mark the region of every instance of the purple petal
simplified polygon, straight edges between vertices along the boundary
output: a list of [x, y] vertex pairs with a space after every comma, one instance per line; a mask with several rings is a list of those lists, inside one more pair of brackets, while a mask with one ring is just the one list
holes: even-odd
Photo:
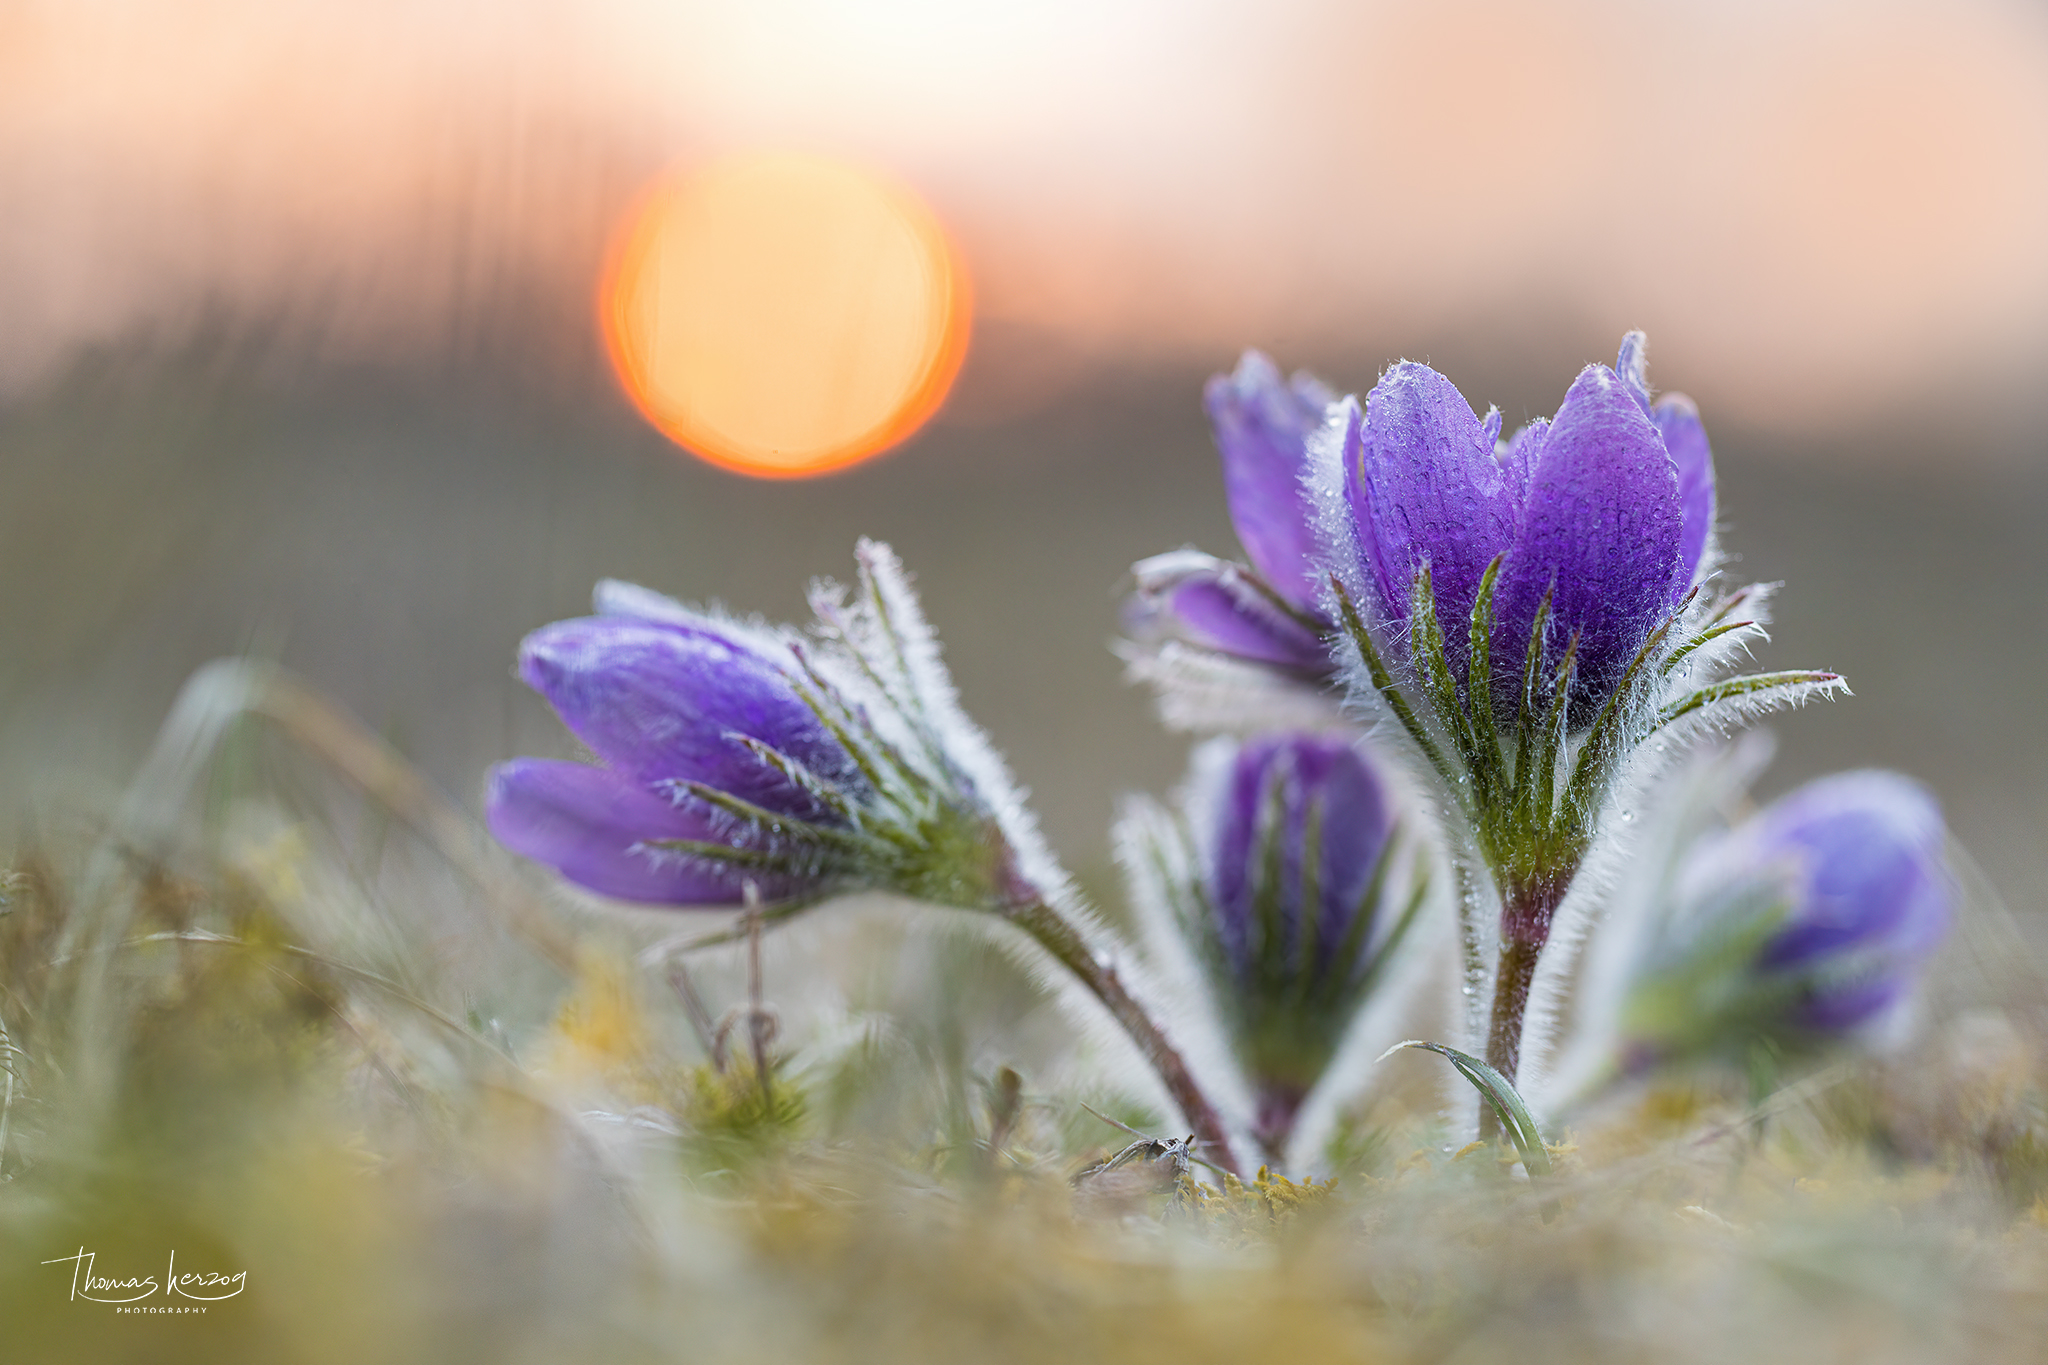
[[1138, 639], [1176, 638], [1252, 661], [1273, 665], [1319, 678], [1331, 671], [1330, 657], [1316, 630], [1275, 601], [1235, 565], [1193, 552], [1173, 552], [1134, 565], [1138, 588], [1127, 617], [1127, 628]]
[[1837, 955], [1874, 952], [1903, 964], [1917, 961], [1941, 940], [1950, 922], [1952, 893], [1944, 859], [1945, 834], [1937, 805], [1923, 787], [1893, 773], [1846, 773], [1809, 784], [1759, 813], [1747, 831], [1751, 858], [1790, 860], [1799, 868], [1799, 891], [1790, 921], [1763, 951], [1759, 964], [1771, 970], [1809, 964]]
[[519, 675], [551, 703], [568, 727], [607, 763], [646, 786], [669, 779], [699, 781], [775, 811], [817, 821], [830, 817], [818, 802], [763, 763], [735, 738], [744, 735], [768, 744], [823, 779], [859, 792], [862, 782], [849, 756], [795, 692], [782, 668], [747, 647], [709, 629], [608, 616], [556, 622], [533, 633], [521, 644]]
[[1395, 620], [1407, 617], [1413, 574], [1424, 560], [1430, 564], [1439, 614], [1454, 655], [1459, 655], [1457, 623], [1469, 619], [1480, 578], [1491, 559], [1513, 541], [1517, 491], [1487, 429], [1452, 383], [1425, 365], [1403, 361], [1389, 369], [1369, 396], [1362, 423], [1346, 435], [1346, 490], [1360, 545], [1383, 603]]
[[1682, 394], [1663, 395], [1649, 411], [1676, 469], [1682, 522], [1680, 554], [1684, 572], [1675, 590], [1674, 602], [1693, 586], [1716, 513], [1716, 486], [1710, 446], [1693, 402]]
[[[1387, 794], [1366, 760], [1347, 742], [1295, 734], [1248, 742], [1237, 751], [1219, 812], [1211, 863], [1218, 928], [1227, 954], [1236, 962], [1249, 963], [1262, 844], [1269, 835], [1276, 793], [1282, 856], [1280, 908], [1284, 934], [1290, 944], [1297, 942], [1303, 914], [1316, 914], [1319, 964], [1327, 967], [1357, 916], [1374, 908], [1361, 904], [1392, 828]], [[1302, 904], [1310, 811], [1318, 812], [1317, 905]]]
[[1552, 639], [1561, 642], [1580, 635], [1575, 711], [1606, 696], [1650, 631], [1668, 614], [1681, 570], [1679, 555], [1681, 523], [1675, 470], [1657, 430], [1621, 380], [1604, 366], [1592, 365], [1581, 372], [1549, 427], [1536, 440], [1529, 487], [1498, 590], [1494, 649], [1498, 656], [1514, 660], [1524, 657], [1539, 601], [1554, 583]]
[[644, 847], [642, 841], [670, 839], [722, 842], [703, 814], [679, 808], [609, 769], [584, 764], [519, 758], [492, 770], [485, 799], [485, 817], [492, 834], [511, 851], [553, 867], [569, 880], [606, 896], [647, 903], [719, 905], [738, 903], [743, 897], [740, 879], [678, 855]]
[[1319, 428], [1334, 394], [1313, 377], [1300, 372], [1288, 383], [1267, 356], [1248, 350], [1231, 376], [1212, 376], [1205, 389], [1205, 404], [1222, 460], [1226, 492], [1233, 524], [1250, 562], [1271, 585], [1297, 607], [1314, 604], [1320, 577], [1311, 560], [1315, 548], [1308, 502], [1302, 484], [1307, 441]]
[[1548, 439], [1550, 425], [1548, 420], [1539, 418], [1517, 430], [1508, 440], [1506, 448], [1500, 458], [1511, 501], [1518, 510], [1526, 500], [1534, 468]]
[[1614, 370], [1632, 397], [1657, 426], [1677, 470], [1682, 523], [1680, 551], [1685, 573], [1674, 591], [1674, 605], [1693, 585], [1715, 514], [1715, 491], [1711, 452], [1694, 403], [1682, 394], [1669, 394], [1652, 403], [1647, 377], [1647, 344], [1644, 332], [1631, 330], [1622, 341]]
[[1879, 975], [1820, 989], [1793, 1007], [1790, 1020], [1796, 1028], [1815, 1033], [1843, 1033], [1855, 1028], [1882, 1014], [1904, 995], [1907, 982], [1898, 975]]

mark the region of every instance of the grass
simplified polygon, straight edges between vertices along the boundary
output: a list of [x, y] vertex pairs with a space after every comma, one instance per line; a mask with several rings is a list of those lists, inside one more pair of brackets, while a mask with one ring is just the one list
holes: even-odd
[[[762, 996], [750, 995], [744, 942], [685, 957], [682, 981], [645, 951], [676, 929], [673, 917], [596, 914], [522, 874], [386, 751], [305, 693], [269, 691], [274, 678], [227, 706], [187, 708], [128, 806], [17, 850], [0, 919], [0, 1018], [8, 1067], [0, 1149], [0, 1331], [9, 1362], [950, 1361], [1892, 1361], [2036, 1359], [2048, 1321], [2048, 1087], [2031, 995], [1939, 1000], [1918, 1043], [1884, 1058], [1843, 1058], [1751, 1104], [1744, 1078], [1694, 1075], [1622, 1096], [1551, 1149], [1556, 1174], [1533, 1184], [1503, 1149], [1459, 1143], [1428, 1103], [1366, 1095], [1332, 1144], [1330, 1170], [1235, 1182], [1141, 1158], [1075, 1182], [1132, 1140], [1087, 1110], [1169, 1137], [1115, 1057], [986, 945], [871, 907], [831, 907], [765, 940]], [[79, 1248], [109, 1277], [247, 1271], [247, 1289], [198, 1313], [140, 1316], [68, 1297]], [[762, 1074], [750, 1028], [774, 1010]]]

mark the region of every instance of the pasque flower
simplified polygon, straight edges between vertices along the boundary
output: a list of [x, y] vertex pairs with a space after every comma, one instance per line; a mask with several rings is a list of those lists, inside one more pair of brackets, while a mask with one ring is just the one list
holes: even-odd
[[[1629, 334], [1614, 367], [1587, 365], [1551, 420], [1533, 423], [1503, 441], [1498, 411], [1479, 417], [1449, 381], [1428, 367], [1404, 361], [1389, 369], [1363, 404], [1345, 399], [1314, 444], [1319, 486], [1341, 509], [1327, 553], [1333, 610], [1349, 647], [1352, 696], [1408, 737], [1450, 815], [1452, 851], [1468, 891], [1462, 930], [1468, 965], [1494, 951], [1496, 976], [1485, 1061], [1513, 1081], [1529, 993], [1554, 918], [1597, 835], [1614, 784], [1652, 734], [1677, 736], [1838, 688], [1836, 675], [1810, 672], [1725, 676], [1762, 632], [1764, 591], [1753, 587], [1714, 597], [1701, 591], [1712, 566], [1713, 469], [1706, 436], [1691, 403], [1677, 396], [1651, 401], [1640, 333]], [[1482, 910], [1498, 904], [1498, 933], [1489, 933]]]
[[[1184, 847], [1175, 858], [1152, 846], [1130, 860], [1149, 869], [1172, 869], [1150, 893], [1165, 903], [1163, 919], [1189, 948], [1204, 977], [1214, 1013], [1252, 1088], [1256, 1104], [1255, 1135], [1276, 1158], [1282, 1151], [1302, 1101], [1321, 1076], [1422, 904], [1422, 881], [1391, 887], [1396, 824], [1393, 800], [1371, 761], [1347, 740], [1305, 733], [1212, 742], [1199, 753], [1178, 829]], [[1149, 838], [1157, 840], [1168, 824], [1154, 820]]]
[[[1505, 437], [1497, 408], [1480, 417], [1446, 377], [1406, 360], [1388, 368], [1362, 404], [1301, 375], [1290, 382], [1256, 352], [1206, 390], [1234, 522], [1251, 564], [1231, 564], [1186, 550], [1138, 564], [1132, 672], [1160, 687], [1162, 712], [1175, 725], [1238, 732], [1328, 720], [1304, 715], [1301, 699], [1341, 682], [1357, 710], [1410, 742], [1408, 751], [1437, 789], [1463, 887], [1462, 944], [1471, 970], [1496, 957], [1493, 1017], [1483, 1024], [1488, 1061], [1512, 1081], [1529, 989], [1552, 922], [1594, 840], [1613, 785], [1653, 733], [1688, 734], [1837, 689], [1840, 679], [1817, 671], [1728, 676], [1763, 633], [1765, 588], [1713, 593], [1715, 485], [1711, 449], [1695, 407], [1681, 395], [1651, 396], [1641, 333], [1627, 335], [1614, 366], [1585, 366], [1553, 415]], [[1487, 904], [1498, 906], [1498, 934], [1484, 924]]]
[[[1364, 579], [1387, 626], [1401, 628], [1414, 617], [1418, 573], [1426, 569], [1435, 614], [1448, 624], [1444, 646], [1459, 687], [1468, 685], [1469, 635], [1456, 627], [1470, 620], [1489, 567], [1498, 563], [1492, 593], [1491, 652], [1511, 664], [1521, 662], [1543, 613], [1553, 652], [1577, 644], [1570, 689], [1573, 718], [1583, 723], [1618, 684], [1629, 663], [1695, 584], [1713, 520], [1714, 488], [1710, 448], [1691, 402], [1675, 395], [1652, 403], [1644, 378], [1642, 335], [1629, 334], [1615, 368], [1590, 364], [1580, 374], [1552, 419], [1535, 421], [1503, 442], [1498, 409], [1480, 419], [1449, 380], [1427, 366], [1403, 360], [1386, 371], [1362, 408], [1352, 399], [1339, 412], [1343, 489]], [[1501, 720], [1513, 720], [1518, 677], [1503, 669], [1493, 690]]]
[[927, 639], [896, 632], [923, 628], [905, 588], [892, 617], [882, 594], [902, 586], [887, 547], [864, 546], [863, 601], [851, 610], [823, 584], [815, 599], [825, 648], [814, 651], [796, 634], [699, 612], [633, 585], [606, 581], [596, 589], [598, 615], [546, 625], [522, 642], [518, 671], [598, 759], [600, 766], [523, 758], [501, 766], [490, 777], [485, 816], [501, 842], [599, 893], [648, 902], [716, 906], [753, 898], [801, 905], [846, 890], [874, 887], [953, 906], [1002, 909], [1034, 898], [999, 810], [1000, 768], [974, 773], [983, 741], [954, 709], [942, 673], [917, 678], [910, 658]]
[[1955, 890], [1945, 859], [1945, 830], [1935, 801], [1923, 787], [1895, 773], [1868, 771], [1833, 775], [1799, 788], [1726, 833], [1703, 840], [1687, 855], [1673, 886], [1674, 909], [1651, 938], [1627, 994], [1622, 1016], [1623, 1056], [1631, 1068], [1697, 1054], [1741, 1058], [1760, 1041], [1791, 1051], [1835, 1040], [1883, 1017], [1907, 995], [1951, 924]]
[[1230, 1138], [1175, 1047], [1124, 983], [1113, 951], [1045, 847], [1000, 758], [961, 710], [907, 577], [889, 547], [863, 541], [857, 590], [819, 582], [810, 595], [815, 622], [808, 636], [694, 610], [631, 584], [600, 583], [594, 616], [543, 626], [520, 647], [519, 672], [595, 756], [596, 764], [518, 758], [491, 774], [486, 819], [501, 843], [602, 894], [649, 903], [714, 907], [754, 900], [784, 915], [842, 892], [870, 889], [986, 914], [1032, 938], [1123, 1026], [1215, 1159], [1231, 1164]]
[[1331, 628], [1319, 605], [1322, 589], [1309, 496], [1304, 483], [1309, 440], [1321, 426], [1336, 395], [1313, 376], [1299, 372], [1289, 381], [1265, 355], [1249, 350], [1232, 374], [1212, 376], [1205, 390], [1205, 404], [1221, 459], [1230, 514], [1249, 567], [1192, 551], [1177, 551], [1141, 562], [1133, 568], [1137, 591], [1126, 624], [1140, 641], [1178, 640], [1321, 682], [1333, 672], [1329, 653], [1321, 638]]
[[1232, 375], [1214, 375], [1205, 386], [1204, 401], [1221, 459], [1231, 520], [1248, 558], [1264, 582], [1289, 605], [1305, 613], [1317, 612], [1323, 575], [1318, 567], [1312, 512], [1304, 483], [1308, 442], [1322, 426], [1336, 393], [1305, 371], [1286, 381], [1271, 360], [1257, 351], [1247, 351]]
[[652, 903], [716, 905], [739, 902], [749, 880], [761, 896], [774, 901], [826, 878], [845, 854], [844, 836], [876, 793], [845, 744], [830, 732], [788, 643], [767, 632], [693, 613], [646, 590], [608, 582], [597, 588], [598, 616], [558, 622], [534, 632], [521, 645], [517, 673], [547, 700], [600, 765], [523, 758], [500, 766], [490, 777], [485, 812], [492, 831], [508, 848], [554, 867], [570, 880], [606, 895]]

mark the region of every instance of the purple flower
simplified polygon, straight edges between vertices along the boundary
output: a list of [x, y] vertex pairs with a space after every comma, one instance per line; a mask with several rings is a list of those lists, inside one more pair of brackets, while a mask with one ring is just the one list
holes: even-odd
[[[724, 834], [704, 811], [683, 806], [607, 767], [580, 763], [524, 758], [498, 765], [489, 776], [485, 811], [491, 832], [506, 848], [554, 868], [568, 880], [605, 896], [646, 903], [715, 905], [736, 903], [742, 899], [742, 880], [730, 871], [660, 850], [653, 840], [719, 841]], [[756, 883], [766, 899], [775, 899], [785, 889], [776, 879]]]
[[1125, 611], [1125, 627], [1133, 638], [1147, 643], [1176, 638], [1220, 653], [1319, 681], [1330, 673], [1330, 656], [1318, 630], [1319, 618], [1307, 616], [1242, 567], [1189, 549], [1156, 556], [1132, 566], [1137, 590]]
[[1200, 886], [1184, 899], [1183, 921], [1220, 1004], [1222, 1019], [1259, 1095], [1259, 1136], [1277, 1151], [1303, 1098], [1326, 1066], [1390, 950], [1411, 921], [1419, 896], [1391, 928], [1379, 914], [1395, 822], [1389, 793], [1368, 760], [1350, 744], [1328, 737], [1291, 733], [1208, 750], [1191, 804], [1196, 821]]
[[1391, 809], [1380, 780], [1353, 746], [1338, 739], [1298, 735], [1262, 738], [1243, 744], [1234, 757], [1217, 813], [1208, 875], [1218, 937], [1234, 973], [1248, 982], [1269, 961], [1292, 977], [1304, 961], [1315, 976], [1339, 969], [1337, 953], [1373, 909], [1361, 901], [1392, 830]]
[[1639, 1061], [1689, 1053], [1738, 1052], [1760, 1037], [1784, 1046], [1810, 1046], [1877, 1020], [1907, 994], [1951, 925], [1955, 889], [1945, 862], [1945, 831], [1938, 807], [1925, 788], [1897, 774], [1863, 770], [1816, 780], [1772, 804], [1730, 832], [1701, 842], [1688, 854], [1677, 881], [1681, 918], [1635, 980], [1624, 1016], [1629, 1054]]
[[738, 902], [748, 879], [769, 899], [790, 892], [793, 879], [772, 869], [749, 879], [739, 866], [676, 853], [672, 843], [766, 847], [765, 835], [842, 828], [849, 808], [868, 797], [868, 785], [852, 756], [795, 688], [793, 655], [773, 641], [690, 614], [645, 591], [607, 584], [599, 600], [618, 614], [556, 622], [527, 636], [519, 652], [518, 675], [546, 699], [602, 766], [523, 759], [500, 766], [490, 777], [485, 816], [496, 838], [514, 851], [554, 867], [570, 880], [607, 895], [658, 903], [723, 904]]
[[1134, 566], [1137, 591], [1125, 620], [1132, 637], [1152, 645], [1171, 638], [1320, 682], [1330, 677], [1333, 663], [1321, 638], [1331, 627], [1318, 605], [1321, 582], [1309, 496], [1303, 481], [1309, 440], [1322, 424], [1335, 395], [1315, 377], [1300, 372], [1287, 381], [1267, 356], [1248, 350], [1232, 374], [1212, 376], [1203, 396], [1222, 464], [1230, 515], [1251, 568], [1185, 550], [1158, 556]]
[[1704, 554], [1713, 513], [1712, 457], [1691, 403], [1672, 397], [1652, 406], [1642, 377], [1640, 333], [1624, 340], [1619, 368], [1590, 365], [1578, 376], [1552, 420], [1534, 422], [1503, 442], [1497, 409], [1480, 419], [1450, 381], [1425, 365], [1404, 361], [1387, 370], [1361, 410], [1354, 399], [1339, 408], [1344, 489], [1366, 584], [1391, 622], [1407, 621], [1416, 571], [1427, 563], [1452, 670], [1463, 680], [1469, 622], [1482, 576], [1495, 556], [1505, 556], [1494, 596], [1494, 626], [1489, 645], [1499, 697], [1515, 690], [1542, 599], [1551, 593], [1549, 633], [1554, 654], [1577, 638], [1574, 714], [1586, 712], [1617, 685], [1631, 658], [1692, 587]]
[[1303, 371], [1285, 381], [1272, 361], [1258, 351], [1246, 351], [1233, 374], [1212, 376], [1203, 395], [1222, 463], [1231, 519], [1249, 560], [1267, 585], [1298, 611], [1316, 613], [1323, 575], [1318, 569], [1310, 503], [1303, 483], [1308, 441], [1319, 429], [1337, 395], [1319, 380]]
[[1954, 888], [1944, 860], [1945, 830], [1936, 802], [1922, 786], [1894, 773], [1863, 770], [1814, 781], [1772, 804], [1732, 834], [1719, 851], [1705, 856], [1772, 872], [1784, 880], [1789, 908], [1786, 919], [1757, 955], [1756, 968], [1764, 978], [1807, 982], [1797, 1008], [1797, 1022], [1820, 1031], [1844, 1031], [1874, 1016], [1902, 994], [1950, 927]]

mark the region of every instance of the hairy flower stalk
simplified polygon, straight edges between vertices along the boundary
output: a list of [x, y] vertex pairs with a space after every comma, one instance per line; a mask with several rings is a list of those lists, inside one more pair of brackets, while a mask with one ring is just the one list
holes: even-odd
[[1466, 895], [1462, 931], [1469, 971], [1483, 972], [1488, 939], [1484, 905], [1497, 907], [1492, 1006], [1484, 1024], [1485, 1060], [1511, 1082], [1516, 1075], [1531, 984], [1558, 910], [1601, 832], [1617, 784], [1642, 746], [1838, 689], [1836, 675], [1810, 671], [1726, 676], [1740, 653], [1763, 634], [1762, 589], [1710, 592], [1713, 480], [1710, 451], [1692, 404], [1674, 395], [1652, 404], [1644, 377], [1641, 334], [1628, 336], [1616, 368], [1587, 366], [1554, 416], [1503, 439], [1498, 411], [1479, 419], [1448, 379], [1407, 361], [1389, 369], [1363, 405], [1350, 398], [1335, 406], [1318, 442], [1325, 493], [1329, 612], [1339, 625], [1352, 695], [1405, 736], [1443, 802]]
[[1810, 1052], [1863, 1031], [1889, 1017], [1909, 993], [1953, 921], [1955, 888], [1945, 860], [1946, 835], [1939, 809], [1923, 787], [1896, 774], [1866, 770], [1814, 781], [1773, 803], [1734, 829], [1698, 841], [1679, 867], [1625, 986], [1609, 1077], [1637, 1074], [1654, 1066], [1708, 1058], [1750, 1065], [1760, 1048], [1775, 1056]]
[[1148, 806], [1132, 810], [1119, 834], [1124, 857], [1162, 957], [1183, 946], [1199, 974], [1209, 1007], [1248, 1083], [1254, 1109], [1253, 1134], [1271, 1160], [1282, 1160], [1304, 1100], [1321, 1080], [1368, 997], [1374, 992], [1425, 902], [1427, 872], [1420, 864], [1401, 867], [1393, 807], [1384, 783], [1364, 754], [1342, 737], [1284, 733], [1240, 743], [1220, 739], [1203, 746], [1176, 816]]
[[1076, 901], [992, 748], [962, 713], [906, 576], [888, 547], [863, 541], [854, 593], [827, 582], [813, 587], [811, 636], [700, 612], [630, 584], [600, 583], [594, 617], [554, 623], [530, 635], [520, 650], [519, 676], [544, 696], [599, 764], [516, 759], [493, 772], [485, 806], [491, 830], [506, 846], [601, 894], [648, 903], [716, 908], [758, 899], [776, 919], [848, 891], [885, 890], [924, 902], [993, 914], [1030, 936], [1100, 1002], [1136, 1044], [1215, 1161], [1234, 1165], [1226, 1131], [1177, 1049], [1128, 987], [1104, 931]]

